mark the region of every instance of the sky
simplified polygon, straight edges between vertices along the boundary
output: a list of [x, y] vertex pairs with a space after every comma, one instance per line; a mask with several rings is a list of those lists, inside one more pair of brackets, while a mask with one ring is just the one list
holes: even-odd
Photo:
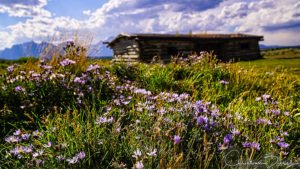
[[263, 35], [265, 40], [261, 43], [268, 45], [300, 45], [300, 0], [0, 0], [0, 49], [8, 48], [15, 44], [23, 43], [29, 41], [34, 41], [38, 42], [45, 41], [56, 43], [60, 41], [69, 40], [75, 38], [83, 43], [92, 44], [110, 39], [121, 33], [189, 33], [191, 30], [193, 34], [200, 33], [243, 33], [248, 34]]

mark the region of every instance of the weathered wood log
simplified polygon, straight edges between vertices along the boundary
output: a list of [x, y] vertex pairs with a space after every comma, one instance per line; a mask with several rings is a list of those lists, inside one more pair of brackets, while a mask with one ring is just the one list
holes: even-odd
[[147, 61], [151, 60], [155, 56], [159, 56], [163, 60], [169, 60], [172, 56], [183, 55], [187, 55], [195, 52], [206, 51], [214, 51], [218, 58], [223, 59], [237, 58], [243, 60], [259, 58], [260, 57], [258, 41], [262, 40], [264, 38], [261, 36], [248, 35], [240, 34], [206, 34], [188, 35], [180, 35], [178, 36], [165, 34], [134, 34], [130, 35], [120, 35], [115, 39], [108, 44], [114, 51], [114, 57], [119, 58], [127, 59], [134, 58], [138, 60], [142, 60]]

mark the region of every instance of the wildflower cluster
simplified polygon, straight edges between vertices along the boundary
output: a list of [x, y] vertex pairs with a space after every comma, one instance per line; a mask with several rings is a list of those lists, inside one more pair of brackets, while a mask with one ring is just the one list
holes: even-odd
[[[3, 94], [0, 106], [2, 109], [5, 105], [8, 110], [19, 113], [14, 117], [15, 121], [24, 120], [26, 115], [26, 114], [34, 112], [36, 117], [40, 117], [47, 114], [52, 111], [60, 111], [62, 112], [74, 106], [80, 107], [89, 102], [96, 97], [109, 98], [109, 83], [114, 83], [109, 72], [104, 72], [100, 74], [98, 65], [90, 65], [87, 70], [76, 74], [68, 71], [67, 67], [75, 63], [75, 61], [66, 58], [59, 63], [61, 64], [56, 67], [49, 66], [45, 61], [41, 60], [39, 65], [40, 71], [31, 70], [27, 72], [14, 70], [12, 66], [8, 68], [9, 72], [15, 71], [12, 75], [12, 73], [5, 75], [5, 80], [1, 87], [4, 92], [10, 94]], [[98, 95], [100, 90], [108, 92], [106, 94]]]
[[[83, 71], [75, 71], [71, 68], [78, 62], [69, 58], [62, 59], [56, 66], [50, 65], [44, 61], [40, 61], [39, 70], [20, 71], [13, 66], [8, 68], [1, 85], [0, 112], [5, 122], [2, 133], [1, 156], [8, 163], [20, 168], [40, 167], [57, 168], [71, 167], [94, 168], [100, 168], [104, 166], [108, 168], [200, 168], [226, 168], [220, 160], [224, 158], [226, 152], [235, 149], [240, 151], [240, 159], [254, 159], [265, 153], [271, 153], [282, 158], [297, 159], [294, 155], [299, 152], [295, 146], [297, 131], [292, 129], [299, 123], [292, 118], [298, 104], [293, 99], [289, 105], [269, 90], [251, 93], [241, 88], [251, 86], [249, 90], [256, 85], [238, 84], [241, 80], [237, 77], [237, 73], [233, 75], [217, 66], [213, 56], [205, 51], [197, 55], [193, 55], [186, 58], [178, 58], [170, 65], [149, 65], [137, 64], [135, 69], [130, 66], [114, 66], [103, 68], [94, 63], [89, 65]], [[130, 75], [131, 71], [140, 76], [134, 78]], [[188, 77], [179, 77], [184, 74]], [[13, 131], [17, 127], [21, 128]]]
[[[74, 157], [70, 158], [65, 158], [62, 152], [55, 150], [59, 147], [63, 147], [60, 145], [55, 145], [50, 141], [43, 143], [45, 134], [43, 132], [36, 130], [30, 133], [18, 129], [12, 135], [5, 138], [5, 142], [9, 144], [8, 147], [10, 147], [9, 151], [6, 153], [13, 158], [18, 160], [24, 162], [24, 165], [28, 166], [43, 166], [44, 163], [51, 162], [53, 156], [56, 156], [55, 161], [61, 163], [68, 163], [69, 165], [74, 164], [84, 159], [86, 155], [84, 151], [77, 153]], [[48, 134], [56, 130], [55, 129], [52, 131], [46, 131], [47, 135]]]

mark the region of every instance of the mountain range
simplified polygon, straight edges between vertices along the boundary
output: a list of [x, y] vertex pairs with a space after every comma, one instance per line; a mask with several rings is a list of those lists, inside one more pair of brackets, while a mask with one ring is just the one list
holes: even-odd
[[[13, 45], [11, 48], [5, 48], [4, 50], [0, 50], [0, 59], [13, 60], [15, 60], [21, 57], [28, 57], [26, 56], [38, 57], [43, 56], [41, 57], [51, 58], [51, 56], [55, 53], [60, 53], [62, 54], [64, 50], [62, 49], [66, 46], [66, 42], [56, 45], [49, 43], [45, 42], [37, 43], [33, 41], [29, 42], [27, 42], [20, 44]], [[110, 57], [114, 54], [112, 54], [112, 50], [106, 47], [102, 42], [97, 42], [99, 43], [89, 46], [88, 51], [88, 56], [91, 57]]]
[[275, 49], [290, 48], [300, 48], [300, 46], [289, 46], [275, 45], [265, 45], [261, 44], [259, 45], [261, 50]]

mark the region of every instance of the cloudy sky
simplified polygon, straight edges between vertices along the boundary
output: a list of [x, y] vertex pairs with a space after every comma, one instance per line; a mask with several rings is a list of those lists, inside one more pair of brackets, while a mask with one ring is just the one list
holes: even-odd
[[265, 40], [262, 44], [273, 45], [300, 45], [300, 0], [0, 0], [0, 49], [10, 47], [14, 44], [21, 43], [32, 40], [37, 41], [58, 41], [62, 39], [69, 39], [75, 36], [80, 39], [84, 39], [92, 43], [96, 43], [116, 35], [122, 32], [133, 33], [175, 33], [173, 32], [187, 33], [191, 31], [195, 33], [243, 33], [265, 35]]

